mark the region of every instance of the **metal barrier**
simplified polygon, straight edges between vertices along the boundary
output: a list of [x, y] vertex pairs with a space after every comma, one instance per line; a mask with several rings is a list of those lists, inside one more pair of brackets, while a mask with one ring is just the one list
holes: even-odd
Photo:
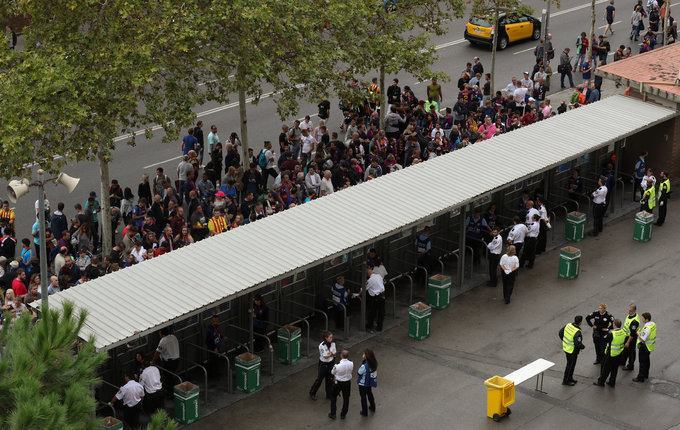
[[197, 368], [202, 370], [204, 374], [205, 392], [205, 400], [207, 403], [208, 399], [208, 376], [207, 371], [205, 367], [195, 362], [190, 361], [184, 358], [181, 358], [182, 361], [183, 359], [186, 363], [192, 365], [183, 370], [185, 373]]
[[[268, 308], [280, 314], [299, 319], [287, 324], [295, 324], [299, 322], [304, 322], [307, 327], [307, 337], [306, 352], [305, 356], [309, 358], [310, 336], [310, 331], [311, 331], [309, 322], [307, 320], [308, 317], [301, 318], [297, 316], [289, 314], [278, 309], [272, 308]], [[279, 328], [285, 327], [281, 325], [275, 323], [269, 322], [273, 325]], [[268, 334], [274, 334], [275, 331], [271, 332], [268, 332]]]
[[162, 372], [165, 372], [176, 378], [177, 378], [179, 384], [181, 384], [183, 381], [181, 377], [177, 374], [168, 370], [157, 364], [153, 364]]
[[112, 417], [116, 418], [116, 413], [115, 409], [112, 404], [103, 402], [101, 400], [97, 402], [97, 405], [100, 405], [104, 407], [102, 408], [97, 408], [98, 410], [101, 409], [110, 409], [112, 413], [111, 414]]
[[[259, 333], [253, 333], [254, 336], [263, 338], [266, 340], [269, 347], [270, 374], [273, 382], [274, 370], [274, 358], [273, 347], [270, 340], [268, 336], [263, 335]], [[247, 333], [250, 334], [250, 331], [241, 327], [232, 324], [228, 324], [228, 327], [234, 328]]]
[[328, 329], [328, 316], [326, 312], [320, 309], [315, 308], [315, 307], [304, 304], [288, 299], [287, 301], [290, 303], [312, 311], [316, 313], [316, 312], [321, 313], [324, 317], [324, 321], [325, 325], [324, 330], [327, 331]]
[[[219, 353], [197, 345], [192, 343], [187, 343], [186, 346], [190, 346], [199, 350], [204, 351], [217, 356], [226, 360], [227, 366], [227, 392], [232, 394], [232, 375], [231, 362], [226, 353]], [[207, 385], [207, 370], [206, 373], [206, 393], [208, 388]], [[207, 395], [206, 400], [207, 402]]]

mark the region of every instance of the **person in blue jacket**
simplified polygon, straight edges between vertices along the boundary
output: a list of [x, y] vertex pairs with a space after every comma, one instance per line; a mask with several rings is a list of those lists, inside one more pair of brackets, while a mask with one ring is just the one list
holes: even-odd
[[362, 364], [359, 369], [357, 382], [361, 401], [361, 410], [360, 415], [364, 416], [368, 416], [368, 410], [374, 413], [376, 409], [374, 397], [371, 389], [377, 387], [377, 370], [378, 364], [374, 352], [370, 349], [366, 349], [363, 354], [362, 359]]

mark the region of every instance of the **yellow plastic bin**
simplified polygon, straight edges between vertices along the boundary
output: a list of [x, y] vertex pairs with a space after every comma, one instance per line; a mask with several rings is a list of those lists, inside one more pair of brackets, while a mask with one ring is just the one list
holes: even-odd
[[487, 416], [497, 421], [511, 413], [509, 406], [515, 403], [515, 388], [513, 382], [500, 376], [493, 376], [485, 381], [484, 383], [487, 388]]

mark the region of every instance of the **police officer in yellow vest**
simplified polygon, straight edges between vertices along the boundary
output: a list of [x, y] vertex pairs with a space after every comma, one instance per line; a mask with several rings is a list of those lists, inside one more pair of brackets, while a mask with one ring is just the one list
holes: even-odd
[[601, 373], [598, 381], [593, 383], [594, 385], [603, 386], [608, 377], [607, 386], [615, 387], [618, 368], [624, 346], [626, 334], [621, 328], [622, 324], [619, 319], [615, 319], [613, 323], [614, 329], [605, 335], [605, 339], [607, 346], [605, 353], [605, 358], [601, 368]]
[[656, 205], [656, 192], [654, 184], [652, 180], [648, 178], [647, 183], [647, 188], [643, 195], [641, 202], [641, 211], [645, 211], [649, 213], [653, 213], [653, 210]]
[[640, 317], [636, 312], [636, 305], [631, 303], [628, 308], [628, 313], [623, 324], [622, 329], [626, 336], [625, 340], [624, 349], [620, 360], [620, 364], [624, 370], [629, 371], [633, 370], [636, 357], [637, 339], [637, 332], [640, 325]]
[[640, 362], [638, 376], [632, 380], [635, 382], [643, 382], [649, 378], [650, 358], [650, 353], [655, 350], [656, 338], [656, 324], [651, 321], [651, 313], [646, 312], [642, 314], [642, 326], [638, 331], [637, 345], [639, 350], [639, 360]]
[[564, 373], [562, 385], [574, 386], [577, 382], [573, 377], [576, 363], [580, 350], [584, 349], [582, 333], [580, 327], [583, 317], [579, 315], [574, 317], [574, 322], [566, 324], [559, 332], [559, 336], [562, 341], [562, 348], [566, 355], [566, 365]]
[[660, 180], [658, 204], [659, 207], [658, 212], [658, 216], [657, 220], [656, 225], [661, 226], [665, 221], [667, 209], [668, 201], [670, 197], [671, 187], [669, 178], [667, 172], [663, 171], [660, 174]]

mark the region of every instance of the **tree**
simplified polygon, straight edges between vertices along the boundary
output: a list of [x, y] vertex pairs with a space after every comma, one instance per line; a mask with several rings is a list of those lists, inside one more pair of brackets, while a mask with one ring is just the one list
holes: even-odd
[[[464, 9], [463, 0], [448, 0], [444, 1], [432, 0], [349, 0], [342, 2], [328, 2], [325, 12], [331, 22], [329, 33], [335, 49], [335, 56], [340, 59], [337, 67], [344, 67], [341, 73], [336, 75], [344, 78], [361, 76], [378, 70], [380, 94], [377, 98], [382, 106], [386, 106], [385, 75], [405, 71], [422, 80], [435, 77], [446, 78], [446, 73], [434, 73], [430, 67], [438, 57], [430, 42], [432, 35], [443, 35], [446, 31], [445, 23], [454, 18], [462, 17]], [[380, 111], [382, 125], [386, 113], [383, 107]], [[344, 83], [338, 82], [336, 87]]]
[[243, 0], [208, 0], [202, 12], [205, 25], [211, 29], [204, 42], [203, 51], [206, 55], [203, 59], [204, 71], [211, 79], [205, 84], [211, 99], [221, 102], [227, 102], [233, 93], [238, 94], [243, 164], [247, 165], [247, 155], [250, 144], [248, 137], [246, 97], [250, 96], [256, 104], [265, 91], [264, 86], [271, 87], [278, 114], [282, 119], [298, 112], [299, 100], [306, 97], [316, 101], [320, 94], [328, 91], [325, 82], [332, 77], [334, 60], [326, 48], [329, 42], [322, 37], [325, 23], [323, 11], [318, 9], [323, 0], [262, 0], [255, 2]]
[[95, 414], [96, 403], [91, 393], [98, 384], [97, 369], [106, 359], [106, 353], [97, 353], [91, 341], [80, 341], [78, 334], [85, 323], [87, 315], [84, 311], [76, 312], [72, 303], [65, 303], [61, 312], [50, 309], [45, 310], [34, 325], [29, 314], [25, 314], [12, 323], [10, 314], [5, 315], [6, 321], [0, 334], [0, 348], [2, 355], [0, 362], [0, 395], [3, 400], [0, 406], [0, 428], [21, 430], [68, 429], [97, 429]]
[[97, 160], [100, 164], [103, 254], [109, 254], [111, 247], [111, 230], [108, 191], [109, 178], [108, 165], [115, 147], [113, 138], [119, 134], [131, 134], [130, 144], [134, 144], [134, 130], [147, 126], [147, 137], [151, 134], [151, 124], [161, 124], [165, 131], [164, 141], [176, 139], [181, 126], [189, 124], [196, 116], [190, 109], [202, 99], [198, 83], [201, 77], [195, 65], [200, 41], [207, 29], [196, 24], [199, 0], [187, 0], [180, 3], [172, 0], [157, 0], [151, 5], [144, 0], [79, 1], [69, 0], [5, 0], [0, 11], [6, 15], [31, 15], [31, 23], [23, 29], [27, 48], [21, 51], [0, 50], [0, 113], [3, 119], [0, 125], [0, 168], [4, 177], [24, 174], [24, 166], [35, 163], [48, 172], [55, 172], [68, 161]]
[[163, 409], [153, 414], [149, 423], [147, 426], [147, 430], [175, 430], [177, 427], [177, 423], [172, 418], [171, 419]]
[[495, 71], [496, 53], [498, 42], [498, 30], [499, 14], [508, 12], [530, 14], [534, 12], [531, 7], [522, 4], [521, 0], [472, 0], [472, 6], [471, 15], [475, 17], [481, 17], [485, 18], [491, 22], [493, 26], [492, 54], [490, 92], [492, 96], [495, 94]]

